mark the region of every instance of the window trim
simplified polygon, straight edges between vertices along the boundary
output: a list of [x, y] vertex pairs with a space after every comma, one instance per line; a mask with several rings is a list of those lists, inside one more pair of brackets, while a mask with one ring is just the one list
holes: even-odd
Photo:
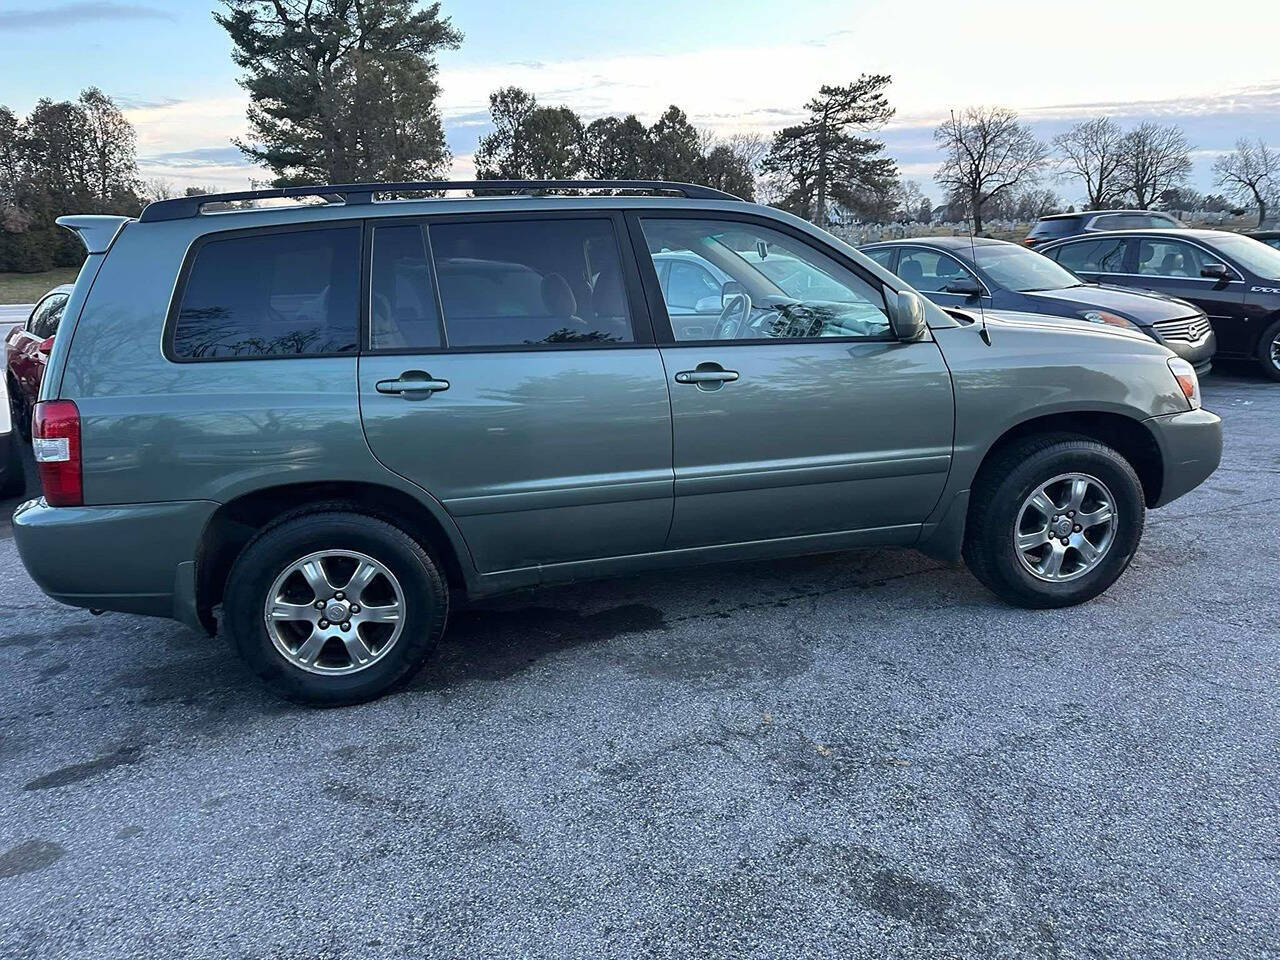
[[[641, 281], [627, 235], [625, 222], [619, 210], [593, 208], [589, 210], [505, 211], [479, 214], [447, 213], [378, 218], [367, 221], [368, 260], [363, 273], [369, 290], [362, 297], [361, 354], [371, 356], [424, 356], [456, 354], [636, 349], [653, 348], [655, 344], [652, 320], [640, 289]], [[478, 345], [458, 346], [448, 345], [448, 325], [442, 305], [430, 229], [432, 224], [548, 221], [546, 220], [607, 221], [613, 231], [631, 323], [633, 340], [625, 343], [603, 343], [599, 342]], [[431, 280], [442, 331], [442, 346], [434, 348], [413, 347], [372, 349], [370, 324], [372, 233], [378, 226], [419, 224], [423, 226]]]
[[657, 342], [660, 347], [718, 347], [832, 343], [900, 343], [893, 334], [891, 323], [885, 335], [876, 337], [832, 337], [675, 340], [674, 332], [641, 223], [643, 219], [669, 220], [673, 219], [714, 220], [749, 224], [774, 230], [820, 252], [838, 264], [848, 269], [869, 285], [879, 290], [887, 308], [886, 285], [854, 260], [836, 249], [819, 244], [813, 237], [787, 223], [760, 214], [712, 209], [689, 209], [640, 208], [626, 210], [625, 217], [631, 242], [640, 272]]
[[[1101, 276], [1117, 276], [1139, 278], [1146, 280], [1197, 281], [1217, 284], [1221, 282], [1212, 278], [1200, 277], [1178, 277], [1155, 274], [1143, 274], [1136, 272], [1138, 256], [1142, 241], [1170, 242], [1187, 244], [1198, 249], [1215, 260], [1224, 263], [1236, 276], [1227, 283], [1245, 283], [1243, 271], [1229, 258], [1190, 238], [1146, 235], [1135, 233], [1126, 233], [1123, 238], [1124, 242], [1137, 241], [1137, 245], [1131, 245], [1126, 252], [1126, 266], [1133, 266], [1133, 271], [1110, 272], [1096, 271], [1082, 271], [1089, 274]], [[1094, 236], [1067, 239], [1053, 246], [1053, 250], [1045, 252], [1058, 252], [1071, 245], [1086, 242], [1094, 242], [1102, 238]]]
[[359, 228], [361, 235], [357, 258], [357, 268], [360, 272], [357, 284], [358, 291], [363, 290], [366, 275], [364, 258], [368, 242], [369, 229], [366, 222], [358, 219], [337, 219], [302, 223], [256, 227], [225, 231], [214, 231], [197, 236], [188, 247], [171, 297], [162, 332], [162, 354], [167, 361], [177, 364], [199, 364], [203, 363], [330, 359], [337, 358], [357, 358], [360, 354], [360, 334], [363, 309], [358, 309], [356, 320], [356, 346], [354, 350], [299, 354], [265, 354], [207, 357], [180, 357], [174, 349], [174, 340], [182, 302], [188, 285], [192, 269], [200, 251], [207, 243], [250, 236], [270, 235], [344, 228]]
[[[945, 250], [916, 244], [904, 243], [898, 247], [898, 256], [895, 263], [894, 275], [902, 279], [896, 269], [901, 266], [903, 252], [911, 250], [917, 250], [933, 254], [939, 257], [945, 256], [954, 261], [966, 273], [979, 284], [982, 290], [980, 297], [984, 299], [994, 299], [990, 286], [976, 269], [972, 268], [958, 257]], [[966, 295], [943, 290], [931, 292], [948, 296], [965, 297]], [[928, 296], [930, 292], [918, 291], [923, 295]]]

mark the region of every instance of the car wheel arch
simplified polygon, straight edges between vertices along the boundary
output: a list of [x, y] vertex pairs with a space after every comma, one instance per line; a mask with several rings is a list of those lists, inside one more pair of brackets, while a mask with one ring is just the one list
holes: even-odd
[[1009, 426], [986, 448], [974, 476], [975, 481], [985, 467], [997, 459], [1001, 451], [1010, 445], [1032, 436], [1057, 435], [1082, 437], [1103, 443], [1119, 452], [1132, 465], [1142, 484], [1145, 500], [1150, 507], [1159, 501], [1163, 479], [1163, 455], [1151, 430], [1138, 419], [1113, 411], [1074, 410], [1030, 416]]
[[247, 544], [262, 531], [319, 510], [342, 510], [374, 517], [396, 526], [418, 542], [440, 565], [450, 589], [467, 594], [477, 573], [469, 551], [450, 520], [440, 517], [420, 498], [395, 487], [367, 482], [316, 482], [278, 485], [251, 491], [220, 505], [208, 519], [198, 546], [196, 558], [196, 605], [201, 622], [212, 635], [217, 627], [211, 610], [220, 603], [233, 563]]

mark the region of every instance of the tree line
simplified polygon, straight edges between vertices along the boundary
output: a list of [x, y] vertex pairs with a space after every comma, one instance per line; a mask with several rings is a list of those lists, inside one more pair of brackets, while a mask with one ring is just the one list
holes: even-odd
[[[799, 121], [765, 137], [748, 134], [722, 138], [694, 126], [685, 110], [673, 104], [650, 125], [633, 115], [586, 118], [566, 104], [542, 104], [528, 90], [504, 86], [488, 98], [493, 130], [480, 140], [474, 159], [480, 179], [656, 179], [698, 182], [777, 206], [827, 228], [850, 222], [971, 220], [977, 232], [991, 219], [1033, 219], [1063, 206], [1050, 183], [1076, 181], [1088, 207], [1252, 207], [1265, 222], [1280, 192], [1280, 151], [1260, 141], [1241, 141], [1213, 165], [1220, 194], [1202, 198], [1188, 187], [1192, 146], [1179, 128], [1146, 121], [1127, 130], [1107, 116], [1086, 120], [1046, 143], [1013, 110], [979, 106], [951, 114], [933, 133], [943, 159], [935, 178], [945, 200], [936, 210], [917, 183], [904, 179], [878, 133], [894, 116], [888, 75], [864, 74], [843, 85], [823, 85], [804, 107]], [[450, 163], [439, 107], [438, 54], [461, 45], [463, 37], [435, 2], [424, 6], [415, 0], [223, 0], [215, 19], [227, 31], [248, 97], [248, 137], [234, 141], [247, 158], [270, 171], [272, 185], [326, 182], [427, 180], [443, 177]], [[34, 271], [81, 261], [76, 241], [53, 226], [57, 215], [73, 212], [135, 214], [145, 200], [173, 194], [170, 187], [139, 182], [134, 131], [117, 106], [101, 91], [90, 87], [75, 101], [40, 100], [24, 119], [0, 105], [0, 270]]]
[[0, 104], [0, 271], [37, 272], [57, 266], [77, 266], [84, 255], [79, 241], [55, 225], [56, 217], [70, 213], [135, 214], [140, 206], [134, 130], [112, 99], [91, 86], [74, 101], [39, 100], [26, 117], [20, 118], [9, 108]]

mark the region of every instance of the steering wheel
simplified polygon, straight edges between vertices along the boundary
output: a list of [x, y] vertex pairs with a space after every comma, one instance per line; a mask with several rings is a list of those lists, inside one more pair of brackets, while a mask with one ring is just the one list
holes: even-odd
[[750, 317], [752, 312], [752, 306], [750, 298], [746, 293], [738, 293], [729, 297], [717, 321], [715, 340], [733, 340], [738, 338], [744, 325]]

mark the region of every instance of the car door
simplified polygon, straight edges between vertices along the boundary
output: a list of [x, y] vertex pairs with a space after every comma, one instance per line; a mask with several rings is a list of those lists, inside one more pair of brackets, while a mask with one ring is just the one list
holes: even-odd
[[662, 362], [643, 308], [633, 257], [622, 254], [620, 219], [594, 211], [567, 216], [552, 213], [432, 218], [375, 222], [369, 230], [369, 295], [366, 340], [359, 367], [362, 416], [370, 447], [382, 464], [426, 489], [455, 519], [481, 572], [495, 571], [661, 549], [670, 525], [673, 487], [670, 407]]
[[[1134, 270], [1137, 286], [1189, 301], [1202, 309], [1207, 314], [1216, 334], [1219, 353], [1242, 353], [1246, 327], [1244, 314], [1246, 285], [1239, 272], [1220, 257], [1200, 245], [1162, 235], [1141, 237], [1136, 240], [1137, 255]], [[1203, 268], [1212, 264], [1226, 265], [1228, 273], [1224, 278], [1205, 277], [1202, 273]]]
[[[652, 254], [676, 250], [702, 258], [740, 284], [742, 292], [729, 297], [711, 338], [681, 341], [670, 328], [651, 263], [642, 262], [668, 380], [673, 418], [675, 507], [668, 547], [683, 548], [862, 530], [875, 542], [911, 542], [940, 496], [952, 455], [953, 401], [950, 377], [935, 342], [898, 343], [890, 334], [880, 283], [857, 265], [784, 224], [747, 214], [673, 213], [630, 214], [634, 246]], [[805, 301], [784, 293], [760, 268], [772, 254], [799, 259], [844, 291], [839, 300]]]

